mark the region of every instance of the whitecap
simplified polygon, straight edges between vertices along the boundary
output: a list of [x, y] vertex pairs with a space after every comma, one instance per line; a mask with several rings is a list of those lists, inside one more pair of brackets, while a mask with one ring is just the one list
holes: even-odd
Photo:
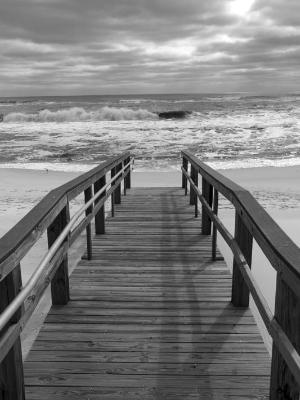
[[10, 113], [4, 116], [3, 122], [8, 123], [41, 122], [55, 122], [59, 123], [64, 122], [89, 121], [97, 121], [106, 120], [110, 121], [131, 120], [153, 120], [158, 118], [157, 114], [156, 114], [144, 109], [139, 109], [135, 110], [127, 108], [119, 108], [106, 106], [96, 110], [86, 111], [84, 108], [78, 107], [67, 108], [54, 111], [47, 109], [43, 109], [36, 113], [26, 113], [16, 112]]

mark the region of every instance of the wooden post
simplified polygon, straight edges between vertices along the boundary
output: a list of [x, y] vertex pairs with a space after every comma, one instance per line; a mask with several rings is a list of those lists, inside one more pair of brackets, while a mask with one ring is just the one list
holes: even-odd
[[[25, 400], [23, 364], [20, 337], [18, 338], [0, 365], [0, 400]], [[2, 313], [9, 303], [14, 299], [21, 289], [22, 285], [20, 266], [19, 264], [7, 277], [0, 282], [0, 313]], [[22, 308], [16, 312], [16, 313], [6, 327], [1, 333], [4, 333], [7, 328], [12, 324], [18, 322], [22, 313]]]
[[[196, 205], [198, 201], [196, 200], [198, 200], [196, 192], [193, 189], [191, 185], [190, 188], [190, 205]], [[198, 172], [194, 166], [192, 164], [191, 167], [191, 178], [193, 182], [194, 182], [197, 187], [198, 185]]]
[[[275, 303], [275, 317], [278, 322], [292, 343], [298, 353], [300, 353], [300, 302], [299, 293], [297, 296], [281, 278], [279, 274], [277, 274], [277, 281]], [[291, 373], [290, 372], [283, 358], [274, 344], [273, 345], [271, 370], [270, 391], [270, 400], [288, 399], [295, 400], [299, 400], [300, 389]]]
[[[105, 232], [105, 206], [103, 203], [103, 205], [95, 216], [95, 233], [98, 234], [104, 234]], [[104, 175], [98, 180], [94, 183], [94, 194], [95, 194], [105, 186], [106, 182], [106, 176]], [[95, 202], [96, 205], [102, 197], [103, 198], [105, 195], [105, 190], [101, 195]]]
[[[51, 282], [51, 286], [52, 302], [53, 305], [63, 305], [67, 304], [70, 298], [69, 293], [69, 287], [68, 264], [68, 255], [66, 254], [63, 260], [59, 266]], [[66, 226], [70, 220], [69, 207], [68, 203], [47, 229], [48, 241], [48, 247], [50, 248], [55, 241]], [[68, 237], [64, 240], [67, 241]]]
[[[206, 178], [202, 178], [202, 194], [205, 199], [211, 208], [212, 204], [213, 193], [213, 189], [212, 185], [208, 183], [205, 179]], [[211, 233], [211, 221], [208, 214], [207, 213], [205, 208], [202, 204], [202, 234], [205, 235], [210, 235]]]
[[[213, 225], [212, 244], [212, 260], [215, 261], [216, 259], [217, 240], [217, 229], [214, 223]], [[213, 211], [215, 215], [218, 215], [218, 193], [217, 189], [214, 188], [213, 201]]]
[[[198, 217], [198, 197], [196, 192], [191, 186], [190, 189], [190, 203], [191, 205], [195, 205], [195, 217]], [[198, 172], [194, 166], [192, 164], [191, 166], [191, 178], [192, 180], [198, 188]]]
[[[113, 191], [111, 194], [111, 216], [114, 217], [115, 213], [115, 202], [114, 197], [115, 199], [115, 194]], [[111, 178], [113, 178], [115, 176], [116, 172], [115, 173], [115, 168], [112, 168], [111, 171]], [[111, 186], [113, 186], [116, 184], [112, 183]]]
[[[90, 260], [92, 259], [92, 240], [91, 223], [89, 223], [86, 228], [87, 246], [87, 259]], [[91, 199], [93, 195], [92, 191], [92, 187], [88, 187], [84, 192], [85, 202], [86, 203]], [[86, 214], [87, 217], [93, 210], [93, 205], [89, 206], [91, 207], [88, 207], [85, 214]]]
[[[246, 284], [240, 271], [238, 265], [234, 259], [233, 265], [232, 288], [232, 302], [234, 306], [241, 307], [249, 307], [249, 290], [247, 284]], [[239, 246], [250, 268], [251, 268], [252, 258], [253, 237], [248, 230], [239, 214], [236, 211], [235, 222], [235, 239]]]
[[[115, 197], [114, 195], [115, 204], [121, 204], [121, 183], [120, 183], [115, 190]], [[115, 167], [116, 173], [117, 173], [122, 170], [122, 162], [120, 163]]]
[[[130, 164], [128, 167], [129, 171], [125, 179], [125, 183], [124, 184], [126, 188], [126, 189], [130, 189], [131, 187], [131, 171]], [[126, 163], [130, 162], [130, 157], [129, 157], [125, 160], [125, 164], [128, 164]]]
[[[182, 173], [182, 188], [186, 189], [185, 190], [185, 195], [187, 195], [187, 179], [183, 172]], [[182, 162], [182, 166], [185, 171], [189, 170], [188, 169], [188, 161], [183, 155]]]
[[[126, 195], [126, 178], [124, 178], [123, 189], [123, 193], [125, 197]], [[125, 159], [122, 163], [122, 168], [124, 168], [126, 163], [126, 161]], [[126, 170], [123, 171], [126, 172]]]

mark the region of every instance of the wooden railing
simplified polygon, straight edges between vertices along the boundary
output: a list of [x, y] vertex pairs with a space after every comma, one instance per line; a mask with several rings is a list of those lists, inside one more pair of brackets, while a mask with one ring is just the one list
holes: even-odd
[[[16, 225], [0, 240], [0, 400], [21, 400], [25, 399], [20, 333], [31, 316], [49, 284], [51, 283], [52, 304], [61, 305], [67, 304], [69, 297], [68, 250], [82, 232], [86, 229], [88, 259], [92, 259], [91, 222], [95, 217], [95, 234], [101, 234], [105, 232], [105, 202], [110, 196], [112, 200], [112, 215], [114, 215], [114, 204], [121, 203], [121, 184], [124, 179], [124, 194], [131, 185], [130, 174], [133, 157], [128, 153], [124, 153], [105, 162], [88, 172], [50, 192]], [[49, 251], [43, 259], [24, 287], [22, 287], [20, 264], [22, 259], [39, 239], [47, 229]], [[84, 192], [85, 204], [70, 218], [70, 201]], [[106, 182], [108, 172], [112, 177]]]
[[[249, 291], [252, 296], [269, 333], [273, 340], [272, 360], [270, 390], [270, 399], [288, 399], [299, 400], [300, 386], [300, 271], [300, 250], [281, 229], [246, 189], [236, 184], [214, 170], [187, 151], [182, 151], [182, 185], [187, 195], [188, 191], [188, 181], [190, 186], [190, 204], [195, 205], [195, 215], [198, 215], [198, 198], [202, 205], [202, 234], [211, 235], [211, 227], [213, 223], [212, 258], [216, 259], [216, 235], [218, 230], [232, 251], [234, 257], [232, 283], [232, 303], [238, 307], [249, 307]], [[251, 273], [252, 246], [254, 238], [263, 252], [277, 272], [275, 316], [271, 311]], [[218, 217], [218, 193], [220, 193], [231, 202], [235, 209], [235, 233], [233, 237]], [[202, 180], [202, 191], [198, 187], [198, 177], [200, 173]]]

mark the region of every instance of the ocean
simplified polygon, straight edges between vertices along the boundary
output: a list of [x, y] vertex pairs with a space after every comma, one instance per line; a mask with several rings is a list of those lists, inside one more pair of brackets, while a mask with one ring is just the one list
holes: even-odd
[[[264, 96], [251, 96], [239, 94], [214, 95], [162, 94], [161, 95], [91, 96], [0, 98], [0, 167], [56, 170], [69, 171], [84, 171], [114, 155], [129, 150], [135, 154], [135, 170], [172, 170], [178, 168], [180, 161], [180, 150], [185, 149], [189, 150], [213, 167], [220, 169], [266, 166], [287, 166], [300, 165], [300, 95]], [[186, 112], [184, 118], [159, 118], [159, 112], [182, 111]]]
[[[270, 96], [248, 96], [240, 94], [214, 95], [164, 95], [98, 96], [0, 98], [0, 168], [14, 168], [61, 171], [85, 171], [105, 160], [124, 151], [132, 151], [135, 155], [135, 171], [169, 171], [178, 170], [181, 162], [180, 151], [186, 148], [214, 168], [223, 169], [269, 166], [279, 167], [300, 165], [300, 95]], [[47, 193], [50, 188], [24, 188], [17, 197], [12, 183], [10, 187], [5, 186], [0, 203], [2, 214], [2, 231], [16, 221]], [[249, 189], [268, 211], [292, 211], [295, 216], [300, 204], [299, 189], [292, 186], [287, 190], [280, 183], [263, 186], [259, 182]], [[276, 275], [256, 245], [253, 260], [253, 271], [273, 310]], [[232, 207], [221, 197], [220, 205], [222, 217], [233, 233], [233, 220]], [[22, 264], [25, 281], [32, 270], [32, 255]], [[219, 234], [218, 243], [229, 265], [233, 265], [231, 257]], [[283, 227], [295, 242], [299, 239], [297, 229], [290, 229], [291, 221]], [[181, 112], [185, 118], [169, 118], [164, 112]], [[267, 346], [271, 348], [270, 337], [263, 331]], [[41, 256], [38, 247], [36, 259]]]

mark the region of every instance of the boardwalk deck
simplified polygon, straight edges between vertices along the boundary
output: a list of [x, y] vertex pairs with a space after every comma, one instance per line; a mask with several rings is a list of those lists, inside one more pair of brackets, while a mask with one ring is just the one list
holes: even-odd
[[193, 217], [193, 208], [180, 188], [136, 188], [130, 190], [116, 209], [116, 216], [107, 221], [106, 234], [96, 236], [93, 240], [93, 261], [82, 260], [73, 272], [70, 281], [71, 300], [67, 306], [56, 306], [52, 308], [24, 365], [27, 400], [50, 399], [54, 400], [139, 399], [267, 399], [269, 390], [270, 360], [250, 310], [235, 308], [230, 304], [231, 290], [231, 275], [224, 261], [211, 262], [211, 236], [201, 236], [200, 220]]

